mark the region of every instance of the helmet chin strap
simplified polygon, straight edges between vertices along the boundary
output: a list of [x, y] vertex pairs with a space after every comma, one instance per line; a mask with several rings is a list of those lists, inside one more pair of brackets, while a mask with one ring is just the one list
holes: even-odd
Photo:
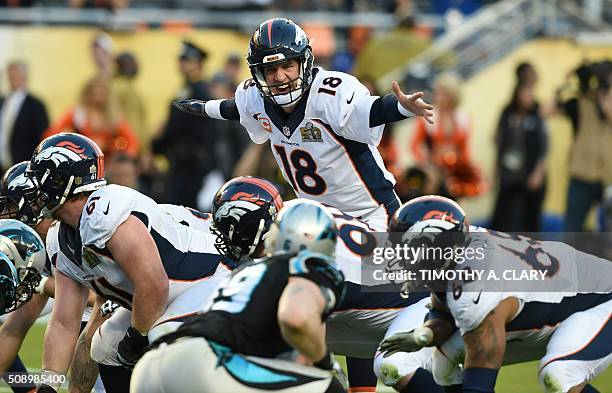
[[261, 236], [262, 233], [265, 225], [265, 221], [264, 219], [260, 219], [258, 230], [257, 232], [253, 243], [249, 249], [248, 255], [251, 256], [256, 249], [260, 242]]

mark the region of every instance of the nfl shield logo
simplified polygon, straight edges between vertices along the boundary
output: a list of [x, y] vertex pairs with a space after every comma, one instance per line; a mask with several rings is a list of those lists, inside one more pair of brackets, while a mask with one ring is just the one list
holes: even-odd
[[283, 126], [282, 131], [285, 136], [289, 137], [291, 133], [290, 128], [287, 126]]

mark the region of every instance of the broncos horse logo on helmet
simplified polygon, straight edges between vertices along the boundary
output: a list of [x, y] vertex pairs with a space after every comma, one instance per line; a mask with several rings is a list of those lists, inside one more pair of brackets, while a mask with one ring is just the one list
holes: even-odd
[[269, 229], [278, 212], [283, 207], [283, 202], [278, 191], [272, 184], [265, 180], [253, 177], [239, 177], [229, 181], [223, 185], [214, 197], [212, 210], [213, 224], [211, 231], [217, 235], [215, 246], [222, 255], [226, 255], [238, 261], [246, 257], [253, 256], [258, 247], [263, 244], [262, 240]]
[[47, 257], [43, 241], [37, 233], [31, 228], [25, 224], [19, 221], [10, 219], [0, 220], [0, 252], [6, 255], [15, 267], [17, 274], [16, 301], [13, 307], [17, 308], [29, 301], [35, 292], [35, 288], [39, 285], [43, 273], [46, 269]]
[[[290, 20], [282, 18], [274, 18], [261, 23], [250, 39], [249, 52], [247, 59], [252, 76], [262, 96], [283, 107], [290, 106], [296, 103], [303, 95], [312, 83], [313, 75], [313, 65], [314, 59], [308, 38], [302, 28]], [[266, 67], [283, 63], [291, 59], [296, 59], [300, 68], [299, 78], [290, 82], [290, 92], [283, 94], [274, 94], [271, 89], [275, 87], [279, 87], [286, 84], [271, 85], [267, 83], [265, 76], [264, 69]]]
[[40, 212], [40, 206], [36, 207], [37, 193], [38, 190], [34, 181], [25, 175], [29, 162], [24, 161], [14, 165], [8, 169], [0, 181], [0, 219], [4, 219], [8, 218], [20, 220], [30, 226], [35, 226], [41, 221], [42, 216], [34, 211]]
[[85, 136], [73, 133], [60, 133], [47, 138], [40, 143], [34, 152], [26, 175], [35, 180], [39, 191], [38, 199], [44, 204], [44, 211], [52, 213], [65, 203], [67, 199], [77, 194], [96, 190], [107, 184], [104, 178], [104, 156], [97, 144]]

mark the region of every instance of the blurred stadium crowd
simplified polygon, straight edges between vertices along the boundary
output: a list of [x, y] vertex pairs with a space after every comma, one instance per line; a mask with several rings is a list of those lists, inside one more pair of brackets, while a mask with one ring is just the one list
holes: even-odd
[[[492, 176], [486, 176], [473, 159], [474, 146], [470, 146], [473, 119], [459, 107], [463, 90], [461, 78], [453, 73], [441, 73], [432, 83], [429, 99], [436, 107], [436, 123], [433, 127], [420, 119], [412, 123], [407, 143], [394, 138], [395, 128], [406, 127], [405, 123], [388, 128], [379, 147], [387, 166], [399, 182], [395, 188], [403, 201], [425, 194], [441, 194], [456, 199], [472, 198], [495, 192], [495, 205], [488, 217], [491, 228], [507, 231], [541, 231], [542, 206], [546, 193], [548, 138], [547, 117], [564, 115], [572, 123], [573, 139], [569, 164], [565, 227], [569, 231], [583, 231], [590, 208], [607, 199], [600, 210], [597, 223], [588, 227], [609, 231], [612, 190], [605, 187], [612, 184], [612, 89], [612, 62], [598, 59], [583, 64], [558, 83], [559, 90], [550, 92], [547, 102], [538, 102], [534, 92], [540, 71], [527, 60], [516, 65], [512, 91], [503, 93], [510, 98], [499, 115], [494, 140], [496, 154]], [[90, 137], [100, 145], [106, 156], [107, 178], [110, 182], [136, 188], [159, 201], [208, 210], [214, 193], [225, 180], [234, 176], [253, 175], [273, 180], [287, 195], [292, 191], [284, 183], [268, 147], [249, 143], [248, 136], [237, 123], [198, 118], [181, 113], [170, 107], [165, 123], [151, 126], [147, 118], [149, 109], [135, 82], [139, 75], [140, 61], [132, 51], [117, 52], [111, 34], [100, 32], [92, 41], [89, 50], [96, 72], [83, 82], [79, 99], [58, 118], [49, 118], [43, 102], [29, 91], [37, 88], [28, 84], [29, 67], [36, 66], [14, 58], [0, 74], [7, 79], [0, 103], [0, 165], [3, 172], [15, 163], [29, 159], [32, 151], [42, 138], [64, 131], [73, 131]], [[387, 93], [378, 89], [377, 80], [387, 72], [404, 64], [428, 48], [442, 30], [423, 27], [413, 15], [424, 12], [442, 16], [450, 23], [456, 15], [468, 16], [493, 1], [483, 1], [335, 0], [249, 0], [223, 1], [203, 0], [186, 5], [215, 9], [283, 11], [370, 11], [387, 12], [396, 16], [397, 26], [382, 34], [374, 34], [370, 28], [352, 27], [340, 37], [330, 25], [308, 32], [315, 37], [316, 63], [330, 69], [353, 73], [376, 95]], [[173, 99], [195, 98], [204, 100], [231, 97], [244, 76], [246, 47], [229, 55], [220, 69], [207, 69], [206, 62], [209, 54], [195, 42], [185, 40], [176, 60], [184, 83]], [[145, 5], [166, 8], [185, 7], [182, 1], [77, 0], [61, 1], [4, 0], [1, 5], [11, 7], [48, 6], [90, 7], [112, 9], [132, 8]], [[402, 157], [411, 156], [409, 167]], [[342, 46], [331, 44], [339, 38]], [[473, 115], [479, 108], [468, 108]]]

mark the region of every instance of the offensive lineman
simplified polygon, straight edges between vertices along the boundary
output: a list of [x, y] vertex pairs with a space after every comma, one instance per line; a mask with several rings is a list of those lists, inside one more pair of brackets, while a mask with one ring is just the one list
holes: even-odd
[[[60, 250], [56, 262], [56, 304], [47, 328], [43, 357], [43, 372], [51, 375], [65, 373], [69, 366], [78, 332], [78, 326], [88, 288], [104, 298], [114, 301], [124, 307], [117, 310], [98, 330], [94, 336], [91, 349], [91, 357], [100, 364], [133, 366], [144, 351], [150, 340], [175, 329], [182, 319], [200, 309], [202, 301], [235, 266], [234, 262], [219, 256], [214, 248], [212, 236], [181, 224], [149, 198], [129, 188], [111, 185], [107, 187], [104, 178], [104, 157], [96, 144], [87, 138], [77, 134], [58, 134], [44, 140], [34, 152], [28, 174], [37, 183], [38, 191], [36, 202], [41, 202], [46, 212], [60, 221], [58, 236]], [[59, 386], [41, 386], [40, 391], [55, 391]], [[127, 391], [127, 386], [114, 388]]]
[[[426, 322], [430, 336], [418, 345], [416, 332], [394, 334], [381, 343], [381, 351], [401, 355], [401, 351], [417, 350], [424, 345], [442, 345], [442, 356], [434, 355], [434, 374], [440, 383], [462, 385], [462, 392], [494, 392], [498, 369], [504, 364], [540, 359], [539, 378], [545, 392], [564, 393], [594, 393], [598, 391], [587, 383], [604, 371], [612, 362], [612, 280], [612, 263], [559, 242], [539, 241], [515, 235], [469, 227], [470, 232], [481, 232], [467, 236], [471, 243], [484, 242], [486, 268], [500, 276], [509, 269], [517, 272], [535, 270], [546, 271], [547, 279], [522, 282], [520, 288], [508, 281], [495, 281], [495, 290], [486, 281], [448, 282], [448, 291], [432, 293], [433, 312], [431, 321]], [[412, 200], [401, 207], [391, 221], [389, 229], [400, 234], [430, 232], [427, 238], [441, 239], [440, 233], [464, 232], [468, 229], [462, 209], [454, 202], [438, 196], [427, 196]], [[453, 323], [459, 329], [465, 349], [465, 355], [452, 343], [453, 353], [445, 348], [454, 337], [444, 343], [450, 332], [439, 330], [440, 322]], [[483, 260], [468, 260], [460, 265], [460, 269], [481, 269]], [[404, 289], [410, 293], [427, 282], [406, 282]], [[458, 363], [452, 364], [457, 354], [462, 356]], [[453, 269], [452, 265], [446, 264], [439, 269]], [[540, 348], [545, 355], [535, 356]], [[428, 325], [437, 320], [437, 326]]]

